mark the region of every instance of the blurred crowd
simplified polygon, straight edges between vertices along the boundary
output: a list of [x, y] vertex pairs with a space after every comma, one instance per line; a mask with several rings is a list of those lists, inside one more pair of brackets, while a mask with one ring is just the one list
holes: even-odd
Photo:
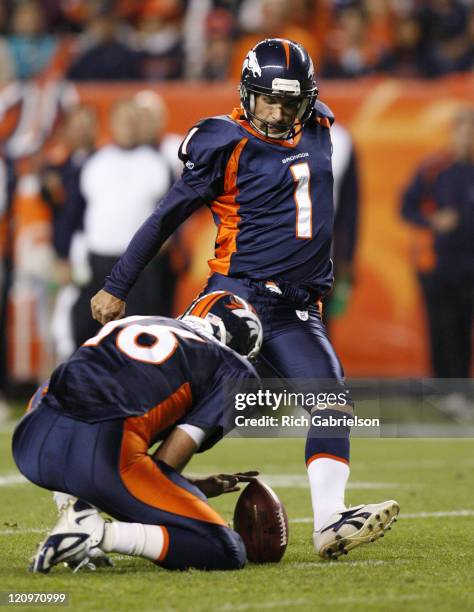
[[39, 77], [45, 74], [65, 75], [72, 80], [143, 80], [156, 81], [187, 78], [214, 81], [239, 78], [242, 60], [249, 48], [264, 37], [284, 37], [299, 41], [307, 48], [317, 64], [317, 73], [324, 78], [350, 78], [379, 73], [397, 76], [432, 78], [450, 73], [472, 70], [474, 63], [474, 0], [3, 0], [0, 4], [0, 83]]

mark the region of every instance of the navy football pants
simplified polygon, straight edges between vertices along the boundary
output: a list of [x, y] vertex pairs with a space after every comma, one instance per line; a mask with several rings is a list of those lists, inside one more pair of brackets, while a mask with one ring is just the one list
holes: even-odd
[[245, 548], [239, 535], [227, 527], [226, 523], [208, 504], [204, 495], [186, 479], [163, 463], [154, 461], [136, 430], [130, 424], [133, 420], [110, 420], [91, 424], [69, 418], [47, 404], [46, 397], [35, 410], [26, 414], [17, 426], [13, 438], [13, 456], [20, 471], [32, 482], [44, 488], [67, 493], [89, 502], [119, 521], [158, 525], [164, 528], [166, 547], [156, 564], [171, 569], [183, 569], [189, 567], [204, 569], [238, 569], [244, 565], [246, 557]]
[[[263, 343], [258, 362], [263, 368], [262, 376], [275, 376], [286, 379], [311, 379], [310, 383], [304, 386], [306, 392], [345, 392], [343, 368], [328, 338], [319, 308], [305, 291], [286, 291], [287, 295], [279, 295], [266, 287], [264, 282], [229, 277], [216, 273], [209, 278], [203, 294], [219, 290], [230, 291], [248, 301], [257, 311], [263, 326]], [[306, 460], [308, 464], [319, 456], [331, 457], [349, 463], [349, 430], [339, 431], [337, 437], [332, 438], [330, 432], [310, 427], [307, 437], [306, 452]], [[334, 414], [332, 410], [320, 411], [320, 416], [324, 418], [324, 412]]]

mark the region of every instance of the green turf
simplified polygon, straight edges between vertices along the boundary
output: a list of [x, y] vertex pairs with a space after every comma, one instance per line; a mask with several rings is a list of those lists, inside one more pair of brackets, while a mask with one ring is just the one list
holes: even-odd
[[[374, 610], [395, 611], [474, 610], [474, 518], [470, 516], [434, 517], [402, 517], [410, 514], [467, 510], [474, 510], [474, 440], [358, 440], [353, 442], [351, 482], [356, 486], [349, 489], [346, 501], [352, 504], [395, 498], [401, 503], [402, 515], [394, 529], [382, 540], [355, 550], [341, 560], [330, 562], [319, 561], [312, 550], [310, 522], [290, 522], [290, 545], [281, 564], [261, 566], [249, 565], [241, 572], [166, 572], [145, 561], [122, 557], [116, 558], [116, 567], [73, 575], [63, 567], [56, 568], [47, 576], [26, 573], [27, 561], [41, 535], [26, 530], [53, 526], [55, 513], [50, 494], [26, 483], [0, 487], [0, 591], [64, 591], [70, 593], [70, 608], [77, 610], [236, 610]], [[267, 475], [305, 475], [302, 459], [304, 440], [252, 440], [230, 439], [193, 461], [190, 468], [197, 473], [259, 468]], [[290, 481], [275, 489], [287, 508], [290, 520], [311, 517], [309, 490]], [[15, 469], [9, 453], [10, 431], [5, 427], [0, 434], [0, 476], [14, 473]], [[215, 500], [215, 507], [230, 521], [236, 499], [235, 493]]]

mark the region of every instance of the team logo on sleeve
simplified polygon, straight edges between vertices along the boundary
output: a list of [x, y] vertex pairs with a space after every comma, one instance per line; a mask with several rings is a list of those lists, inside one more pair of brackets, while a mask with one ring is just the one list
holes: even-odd
[[262, 73], [261, 68], [258, 61], [257, 56], [254, 50], [250, 50], [245, 59], [243, 65], [243, 72], [246, 68], [251, 72], [254, 77], [261, 77]]

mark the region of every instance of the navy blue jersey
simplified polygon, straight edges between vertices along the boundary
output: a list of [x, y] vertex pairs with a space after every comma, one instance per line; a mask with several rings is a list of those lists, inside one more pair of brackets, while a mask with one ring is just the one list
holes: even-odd
[[73, 418], [92, 423], [112, 419], [124, 419], [149, 413], [150, 440], [181, 421], [207, 429], [221, 425], [227, 383], [238, 384], [257, 377], [254, 368], [236, 353], [216, 341], [207, 338], [181, 322], [163, 317], [132, 316], [106, 324], [98, 334], [80, 347], [68, 361], [56, 368], [51, 377], [48, 390], [42, 400]]
[[330, 133], [329, 128], [333, 120], [332, 112], [322, 102], [317, 102], [312, 117], [293, 140], [278, 140], [264, 137], [254, 130], [237, 109], [231, 115], [205, 119], [191, 129], [180, 148], [180, 157], [185, 165], [183, 174], [154, 213], [137, 233], [105, 283], [105, 289], [114, 295], [124, 299], [140, 272], [175, 228], [196, 209], [204, 204], [210, 207], [218, 229], [215, 256], [210, 262], [211, 270], [225, 275], [263, 280], [281, 280], [308, 286], [324, 294], [332, 285], [332, 265], [330, 254], [334, 212]]
[[61, 164], [46, 166], [42, 172], [47, 173], [53, 173], [60, 179], [60, 188], [57, 193], [49, 190], [43, 180], [41, 194], [46, 203], [50, 206], [52, 215], [52, 241], [54, 249], [60, 258], [67, 259], [69, 255], [72, 239], [75, 232], [82, 229], [84, 213], [86, 204], [80, 190], [80, 173], [88, 157], [76, 154], [71, 156]]
[[[407, 221], [429, 233], [431, 240], [417, 245], [418, 266], [421, 272], [436, 273], [447, 278], [472, 278], [474, 271], [474, 196], [473, 181], [474, 171], [472, 162], [455, 161], [451, 155], [439, 154], [425, 161], [419, 169], [403, 195], [401, 214]], [[455, 228], [448, 232], [440, 233], [433, 231], [430, 221], [431, 214], [444, 208], [453, 209], [458, 215], [458, 221]]]

